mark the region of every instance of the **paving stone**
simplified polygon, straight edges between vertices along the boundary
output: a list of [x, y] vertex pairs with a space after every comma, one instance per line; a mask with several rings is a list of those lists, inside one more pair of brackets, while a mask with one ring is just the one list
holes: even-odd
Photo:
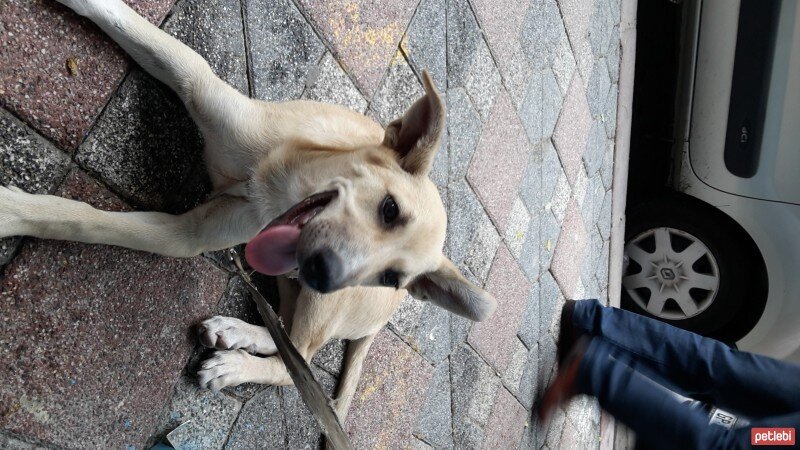
[[355, 448], [385, 447], [393, 443], [409, 441], [433, 373], [433, 368], [419, 355], [390, 331], [384, 329], [377, 336], [364, 363], [360, 382], [345, 426]]
[[418, 322], [426, 303], [407, 294], [398, 307], [390, 319], [389, 324], [400, 337], [407, 336], [411, 337], [415, 334]]
[[532, 144], [537, 145], [543, 138], [542, 124], [543, 116], [543, 71], [538, 71], [533, 73], [530, 79], [518, 110], [520, 119], [529, 140]]
[[423, 313], [418, 327], [416, 345], [420, 354], [434, 364], [438, 364], [450, 354], [451, 348], [451, 322], [456, 316], [441, 308], [432, 304], [427, 304]]
[[451, 396], [450, 371], [450, 366], [448, 362], [443, 362], [436, 369], [426, 395], [426, 399], [421, 409], [414, 431], [414, 435], [437, 448], [453, 448]]
[[[0, 286], [4, 325], [0, 334], [0, 356], [9, 363], [0, 369], [4, 382], [0, 390], [0, 413], [6, 417], [2, 427], [6, 431], [59, 446], [118, 447], [128, 445], [141, 445], [155, 426], [159, 413], [194, 345], [195, 339], [189, 327], [211, 314], [225, 288], [226, 276], [203, 258], [173, 259], [115, 247], [56, 241], [29, 240], [9, 266]], [[125, 205], [80, 172], [72, 172], [61, 188], [60, 195], [92, 202], [95, 207], [108, 210], [125, 209]]]
[[247, 76], [247, 60], [243, 30], [241, 4], [236, 0], [183, 0], [171, 15], [164, 25], [164, 30], [194, 50], [207, 61], [217, 76], [247, 96], [249, 92]]
[[487, 449], [510, 449], [517, 448], [522, 437], [522, 433], [528, 414], [525, 409], [504, 387], [500, 386], [494, 404], [493, 410], [486, 428], [486, 437], [483, 443], [483, 447]]
[[7, 450], [44, 450], [47, 448], [41, 446], [23, 441], [13, 437], [0, 434], [0, 448]]
[[[538, 206], [548, 210], [552, 209], [551, 202], [557, 189], [563, 189], [563, 183], [566, 182], [568, 188], [569, 184], [560, 161], [558, 153], [550, 140], [545, 140], [541, 147], [541, 183], [539, 189], [539, 200], [540, 202]], [[558, 187], [561, 183], [561, 188]]]
[[462, 180], [449, 185], [448, 194], [448, 209], [450, 213], [448, 217], [448, 226], [446, 238], [446, 251], [448, 256], [456, 265], [460, 265], [467, 256], [473, 236], [477, 233], [482, 224], [490, 221], [483, 207], [467, 182]]
[[479, 448], [483, 439], [483, 429], [488, 422], [500, 381], [494, 370], [485, 363], [479, 356], [466, 345], [462, 345], [457, 348], [451, 356], [452, 404], [453, 426], [453, 436], [456, 448]]
[[602, 116], [602, 120], [606, 129], [606, 134], [609, 139], [613, 139], [616, 134], [616, 120], [618, 96], [618, 84], [613, 84], [608, 95], [604, 112]]
[[531, 417], [526, 423], [522, 434], [522, 438], [518, 447], [517, 450], [538, 450], [539, 448], [536, 444], [536, 440], [538, 432], [536, 424], [536, 417]]
[[610, 40], [608, 53], [606, 57], [606, 61], [611, 82], [615, 84], [619, 83], [620, 55], [620, 47], [619, 30], [616, 26]]
[[591, 115], [596, 119], [601, 119], [606, 107], [606, 102], [611, 86], [611, 81], [608, 72], [607, 65], [604, 59], [600, 58], [595, 61], [590, 77], [588, 79], [588, 85], [586, 91], [587, 101]]
[[277, 101], [285, 101], [299, 98], [303, 91], [307, 78], [313, 71], [325, 51], [325, 47], [309, 24], [291, 0], [268, 1], [264, 0], [247, 0], [243, 2], [247, 28], [250, 62], [250, 71], [254, 97], [262, 100]]
[[608, 144], [608, 140], [604, 123], [599, 120], [593, 120], [591, 126], [587, 141], [586, 148], [583, 155], [584, 166], [589, 176], [593, 176], [601, 169]]
[[542, 192], [542, 177], [543, 155], [542, 153], [543, 145], [535, 145], [529, 158], [528, 163], [519, 188], [518, 194], [525, 205], [529, 213], [533, 216], [537, 215], [543, 207], [544, 203]]
[[195, 380], [181, 376], [176, 385], [174, 392], [165, 409], [161, 421], [156, 428], [155, 435], [161, 437], [160, 442], [169, 434], [169, 442], [176, 448], [221, 449], [227, 440], [229, 430], [235, 420], [241, 408], [240, 402], [223, 394], [199, 388]]
[[472, 3], [478, 16], [483, 31], [486, 35], [504, 79], [513, 97], [515, 93], [521, 93], [527, 83], [527, 79], [530, 73], [529, 65], [520, 45], [519, 38], [525, 15], [521, 14], [509, 14], [510, 11], [523, 12], [528, 8], [529, 0], [474, 0]]
[[[3, 110], [0, 110], [0, 186], [15, 186], [27, 192], [41, 194], [52, 193], [65, 175], [70, 164], [69, 157], [65, 154], [57, 150], [18, 120]], [[19, 248], [22, 241], [21, 237], [0, 238], [0, 267], [8, 263]]]
[[489, 119], [496, 97], [500, 91], [501, 79], [500, 73], [494, 64], [490, 50], [483, 38], [480, 28], [467, 0], [448, 0], [447, 13], [448, 89], [464, 86], [483, 122]]
[[[306, 406], [296, 388], [292, 386], [282, 388], [282, 409], [284, 413], [287, 437], [286, 442], [286, 448], [293, 449], [299, 449], [303, 448], [314, 449], [322, 448], [324, 443], [324, 436], [316, 420]], [[321, 385], [326, 394], [331, 398], [334, 394], [336, 383], [336, 379], [324, 371], [312, 366], [313, 375]]]
[[610, 190], [605, 192], [604, 198], [599, 212], [599, 216], [597, 220], [597, 227], [604, 241], [610, 239], [611, 223], [612, 193], [613, 191]]
[[575, 298], [575, 283], [579, 275], [579, 270], [584, 258], [583, 253], [586, 247], [587, 237], [580, 211], [573, 202], [568, 208], [553, 259], [551, 270], [561, 289], [568, 298]]
[[517, 392], [522, 376], [529, 351], [525, 344], [521, 340], [517, 339], [514, 342], [510, 360], [505, 370], [502, 374], [502, 381], [506, 388], [513, 394]]
[[596, 268], [595, 277], [601, 290], [601, 297], [607, 296], [607, 289], [609, 282], [609, 241], [604, 241], [597, 267]]
[[370, 106], [377, 114], [380, 121], [384, 126], [396, 119], [402, 117], [409, 108], [420, 98], [425, 94], [424, 90], [419, 80], [407, 62], [402, 53], [398, 51], [391, 62], [386, 76], [374, 96]]
[[282, 449], [286, 447], [287, 437], [287, 427], [282, 408], [281, 388], [269, 387], [247, 402], [242, 408], [237, 420], [231, 430], [225, 448], [233, 450], [270, 449]]
[[550, 421], [549, 426], [546, 430], [542, 430], [537, 437], [537, 444], [540, 448], [544, 446], [550, 449], [560, 449], [559, 443], [566, 423], [566, 415], [560, 408], [556, 408]]
[[561, 436], [556, 445], [558, 449], [569, 450], [579, 448], [588, 448], [580, 446], [581, 438], [581, 432], [572, 422], [567, 414], [567, 418], [565, 421], [563, 430]]
[[416, 437], [412, 437], [411, 442], [408, 446], [412, 450], [430, 450], [434, 448], [425, 442], [421, 440]]
[[563, 103], [565, 93], [561, 92], [555, 75], [551, 70], [547, 69], [543, 72], [543, 77], [542, 113], [542, 139], [548, 139], [552, 137], [558, 120]]
[[583, 167], [580, 167], [576, 180], [572, 188], [572, 198], [576, 203], [580, 209], [583, 205], [587, 189], [588, 178], [586, 173]]
[[540, 238], [539, 251], [539, 256], [540, 272], [545, 272], [550, 268], [553, 256], [561, 231], [561, 227], [558, 221], [548, 210], [540, 215], [540, 229], [539, 234]]
[[[230, 278], [226, 291], [216, 308], [216, 314], [228, 317], [234, 317], [255, 325], [263, 325], [263, 321], [248, 289], [240, 277], [235, 276]], [[269, 297], [268, 292], [261, 292], [265, 297]]]
[[[584, 226], [588, 233], [595, 228], [598, 223], [606, 191], [602, 183], [602, 179], [598, 172], [588, 180], [583, 203], [581, 209]], [[609, 218], [609, 226], [610, 224], [610, 216]]]
[[590, 72], [593, 58], [592, 50], [587, 38], [589, 22], [590, 17], [593, 10], [594, 0], [559, 0], [558, 2], [570, 43], [575, 54], [576, 61], [581, 74], [586, 78]]
[[362, 113], [366, 111], [367, 102], [335, 59], [330, 53], [326, 52], [318, 65], [308, 76], [306, 83], [306, 88], [302, 98], [328, 103], [341, 105]]
[[595, 2], [589, 21], [587, 33], [587, 37], [592, 53], [596, 56], [603, 56], [607, 54], [611, 33], [618, 21], [615, 23], [611, 15], [612, 14], [610, 2], [603, 0], [599, 0]]
[[477, 278], [482, 282], [486, 282], [489, 271], [501, 240], [499, 235], [490, 220], [480, 220], [478, 224], [477, 228], [470, 241], [470, 246], [464, 261], [466, 265]]
[[[519, 263], [528, 280], [532, 283], [539, 279], [540, 272], [540, 254], [541, 238], [540, 234], [541, 220], [541, 215], [539, 214], [531, 217], [526, 235], [520, 254]], [[552, 216], [549, 213], [545, 212], [548, 216]]]
[[449, 173], [449, 180], [456, 181], [464, 178], [481, 134], [481, 124], [480, 117], [473, 107], [464, 88], [454, 88], [449, 90], [447, 94], [448, 104], [448, 125]]
[[510, 360], [511, 354], [524, 310], [530, 287], [522, 272], [506, 247], [501, 245], [489, 275], [485, 288], [494, 296], [498, 303], [497, 312], [485, 321], [477, 323], [473, 326], [468, 338], [469, 344], [500, 373], [504, 371]]
[[[566, 174], [561, 173], [549, 202], [545, 205], [545, 209], [551, 211], [557, 221], [562, 222], [566, 213], [567, 206], [573, 197], [573, 192], [571, 188]], [[576, 184], [580, 176], [580, 173], [583, 169], [579, 167], [579, 169], [576, 173]]]
[[555, 0], [533, 1], [526, 15], [520, 38], [523, 48], [532, 64], [538, 69], [544, 69], [548, 67], [552, 67], [560, 89], [560, 93], [564, 96], [573, 74], [575, 63], [559, 9]]
[[341, 372], [347, 345], [344, 340], [338, 339], [332, 339], [318, 351], [312, 360], [312, 363], [334, 376], [339, 376]]
[[412, 16], [416, 4], [415, 0], [402, 0], [386, 3], [363, 0], [355, 0], [345, 4], [341, 2], [322, 2], [314, 0], [298, 0], [299, 5], [328, 43], [337, 59], [354, 78], [361, 91], [370, 96], [376, 91], [387, 66], [395, 53], [404, 31]]
[[609, 139], [607, 146], [604, 156], [603, 160], [603, 164], [601, 168], [601, 175], [603, 182], [604, 187], [611, 190], [613, 181], [614, 158], [615, 148], [614, 141]]
[[577, 172], [581, 165], [582, 154], [586, 146], [591, 120], [581, 77], [577, 74], [572, 81], [553, 136], [553, 143], [559, 155], [565, 172], [571, 184], [574, 184]]
[[152, 77], [137, 69], [130, 74], [105, 110], [88, 138], [78, 151], [77, 160], [82, 166], [95, 173], [116, 192], [139, 208], [172, 212], [183, 212], [197, 204], [209, 187], [208, 176], [202, 166], [202, 140], [199, 131], [176, 95]]
[[[555, 371], [556, 365], [556, 341], [554, 337], [549, 334], [543, 334], [539, 340], [539, 373], [536, 384], [536, 390], [543, 393], [549, 385]], [[556, 415], [562, 408], [557, 408]]]
[[517, 392], [514, 394], [522, 405], [529, 410], [531, 410], [538, 394], [537, 385], [539, 368], [538, 345], [532, 347], [528, 353], [527, 358]]
[[422, 0], [417, 7], [415, 14], [410, 24], [405, 38], [401, 43], [412, 65], [421, 73], [422, 69], [427, 69], [437, 86], [443, 91], [447, 85], [447, 55], [446, 0]]
[[518, 188], [525, 170], [530, 153], [530, 145], [525, 137], [524, 130], [507, 96], [501, 94], [493, 110], [491, 118], [485, 127], [469, 169], [467, 177], [493, 221], [501, 232], [505, 230], [508, 218], [514, 202], [514, 194]]
[[524, 344], [531, 350], [536, 344], [539, 337], [540, 281], [533, 284], [526, 303], [526, 309], [517, 335]]
[[526, 234], [529, 228], [530, 216], [521, 198], [517, 197], [514, 202], [508, 224], [505, 233], [505, 240], [509, 249], [514, 257], [519, 260], [521, 257], [521, 251], [526, 238]]
[[564, 296], [559, 287], [556, 281], [549, 272], [545, 272], [541, 277], [540, 286], [539, 315], [539, 334], [540, 342], [544, 335], [548, 333], [555, 336], [552, 332], [554, 328], [554, 324], [557, 324], [560, 319], [560, 310], [559, 305], [564, 304]]
[[[93, 24], [55, 2], [40, 0], [10, 0], [4, 3], [0, 16], [5, 31], [0, 34], [0, 45], [4, 50], [3, 58], [5, 62], [0, 87], [0, 106], [12, 111], [44, 136], [54, 141], [59, 148], [70, 151], [77, 147], [106, 103], [127, 69], [128, 63], [121, 50]], [[132, 0], [129, 4], [153, 23], [159, 23], [172, 5], [172, 0]], [[77, 73], [71, 75], [66, 62], [70, 60], [77, 62]]]

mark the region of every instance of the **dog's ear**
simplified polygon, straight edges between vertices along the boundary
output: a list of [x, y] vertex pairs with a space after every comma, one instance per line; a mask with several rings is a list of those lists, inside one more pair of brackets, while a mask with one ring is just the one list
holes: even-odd
[[443, 256], [441, 265], [437, 270], [423, 274], [414, 279], [406, 288], [413, 297], [431, 302], [452, 312], [475, 321], [483, 321], [492, 315], [497, 305], [496, 300], [487, 292], [473, 284], [464, 277], [456, 266]]
[[403, 116], [390, 123], [386, 129], [383, 144], [393, 150], [397, 155], [401, 165], [407, 172], [417, 175], [427, 175], [431, 168], [435, 154], [438, 149], [440, 139], [445, 127], [445, 107], [439, 93], [427, 71], [422, 71], [422, 80], [426, 94], [414, 103]]

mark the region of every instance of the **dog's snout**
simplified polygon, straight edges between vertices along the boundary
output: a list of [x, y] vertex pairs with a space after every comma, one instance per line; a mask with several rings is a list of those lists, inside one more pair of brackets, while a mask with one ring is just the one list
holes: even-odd
[[341, 259], [330, 249], [326, 248], [312, 254], [303, 261], [300, 267], [300, 276], [302, 281], [311, 288], [323, 293], [329, 293], [336, 289], [341, 281], [342, 267]]

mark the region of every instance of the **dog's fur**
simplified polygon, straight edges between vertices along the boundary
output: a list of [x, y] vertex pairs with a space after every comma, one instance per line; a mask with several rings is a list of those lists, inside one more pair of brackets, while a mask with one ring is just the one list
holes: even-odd
[[[446, 120], [443, 103], [427, 72], [421, 76], [427, 94], [385, 130], [367, 117], [341, 107], [305, 101], [269, 103], [249, 99], [217, 78], [200, 56], [135, 13], [120, 0], [58, 0], [75, 11], [93, 20], [146, 70], [176, 91], [203, 133], [206, 144], [204, 157], [215, 190], [210, 201], [180, 216], [154, 212], [105, 212], [85, 204], [53, 196], [30, 195], [12, 187], [0, 187], [0, 237], [18, 235], [116, 245], [176, 257], [187, 257], [247, 242], [281, 213], [308, 196], [321, 191], [336, 190], [336, 198], [303, 228], [296, 255], [298, 261], [320, 248], [330, 248], [343, 263], [332, 293], [323, 294], [293, 280], [280, 277], [281, 315], [299, 352], [308, 360], [331, 338], [350, 339], [335, 410], [343, 421], [358, 381], [363, 359], [376, 333], [386, 324], [408, 290], [413, 295], [474, 320], [486, 319], [497, 306], [492, 296], [468, 282], [442, 253], [446, 224], [445, 212], [436, 188], [427, 177]], [[214, 317], [200, 324], [201, 343], [220, 350], [204, 363], [198, 377], [202, 386], [217, 389], [246, 382], [287, 385], [292, 383], [279, 356], [259, 357], [252, 354], [275, 355], [276, 348], [266, 329], [233, 318]], [[398, 203], [402, 220], [390, 228], [380, 222], [378, 210], [388, 192]], [[399, 272], [398, 288], [381, 287], [381, 274], [388, 268]]]

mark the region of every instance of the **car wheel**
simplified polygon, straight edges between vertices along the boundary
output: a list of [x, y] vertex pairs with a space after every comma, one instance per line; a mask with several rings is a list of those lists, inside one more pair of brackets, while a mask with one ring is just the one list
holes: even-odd
[[721, 213], [699, 202], [677, 198], [666, 198], [639, 206], [629, 213], [626, 226], [625, 265], [622, 283], [622, 304], [623, 308], [702, 334], [722, 339], [730, 336], [728, 331], [742, 311], [752, 283], [748, 283], [757, 267], [749, 247]]

